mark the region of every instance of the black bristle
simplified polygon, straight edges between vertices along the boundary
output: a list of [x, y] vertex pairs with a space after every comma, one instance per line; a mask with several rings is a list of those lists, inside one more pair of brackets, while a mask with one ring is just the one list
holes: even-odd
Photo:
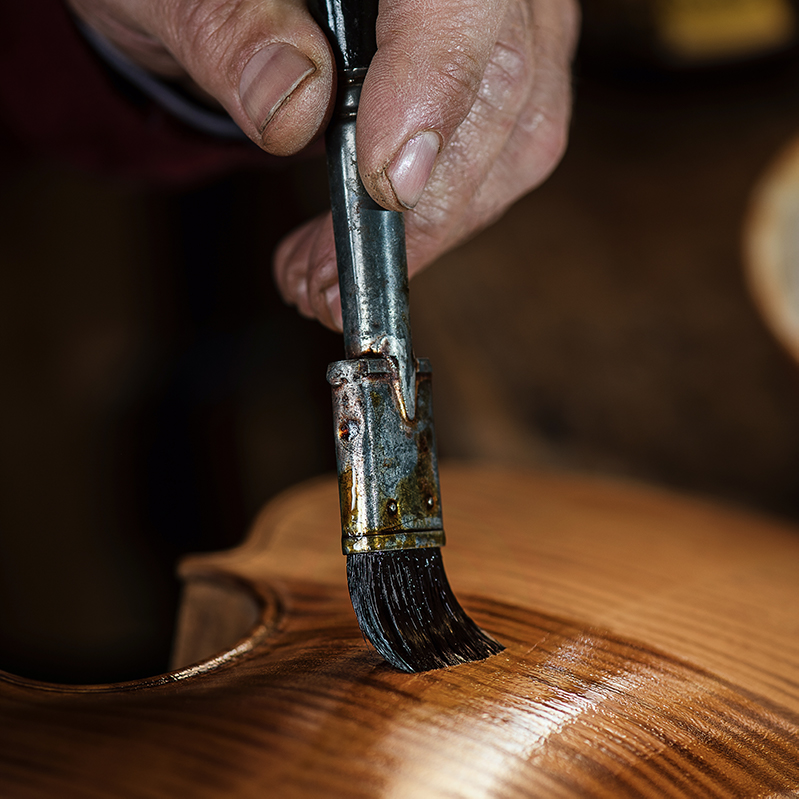
[[347, 571], [350, 596], [362, 632], [384, 658], [398, 669], [408, 672], [421, 672], [484, 659], [501, 651], [505, 648], [479, 628], [460, 606], [449, 585], [439, 548], [420, 548], [395, 551], [351, 554], [347, 556]]

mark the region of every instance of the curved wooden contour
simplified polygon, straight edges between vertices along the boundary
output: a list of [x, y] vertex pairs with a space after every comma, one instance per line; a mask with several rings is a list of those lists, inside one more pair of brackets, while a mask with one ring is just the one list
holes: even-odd
[[796, 235], [799, 228], [799, 139], [794, 139], [778, 154], [760, 179], [752, 194], [744, 231], [744, 252], [747, 277], [752, 295], [764, 319], [777, 339], [794, 359], [799, 363], [799, 240]]
[[0, 681], [0, 795], [12, 797], [263, 797], [794, 796], [799, 789], [799, 530], [775, 522], [636, 486], [594, 480], [459, 467], [445, 470], [442, 477], [449, 542], [444, 558], [455, 592], [477, 621], [508, 645], [505, 652], [484, 662], [414, 676], [393, 671], [364, 645], [348, 602], [338, 539], [337, 491], [333, 478], [292, 489], [265, 508], [246, 544], [235, 551], [190, 559], [183, 567], [189, 588], [180, 650], [198, 652], [246, 624], [254, 629], [235, 652], [154, 680], [115, 685], [76, 687], [37, 684], [6, 675]]

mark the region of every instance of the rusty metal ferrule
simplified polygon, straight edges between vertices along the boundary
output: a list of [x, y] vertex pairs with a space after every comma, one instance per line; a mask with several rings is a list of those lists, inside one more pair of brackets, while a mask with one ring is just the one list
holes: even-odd
[[432, 372], [428, 360], [419, 360], [416, 372], [416, 411], [412, 420], [404, 413], [397, 367], [390, 357], [371, 357], [336, 362], [330, 365], [327, 377], [332, 387], [342, 529], [342, 549], [345, 554], [443, 546], [444, 537], [432, 411]]

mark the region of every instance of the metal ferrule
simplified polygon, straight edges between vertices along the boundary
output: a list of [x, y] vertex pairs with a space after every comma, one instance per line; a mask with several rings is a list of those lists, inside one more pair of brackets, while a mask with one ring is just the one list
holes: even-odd
[[442, 546], [444, 538], [431, 406], [431, 369], [426, 361], [415, 362], [410, 331], [404, 215], [383, 208], [371, 198], [360, 179], [356, 155], [356, 117], [363, 80], [376, 48], [377, 0], [310, 0], [309, 8], [329, 39], [336, 59], [338, 82], [336, 105], [326, 135], [331, 198], [342, 309], [345, 355], [349, 360], [332, 363], [327, 375], [333, 389], [342, 526], [344, 554]]
[[385, 357], [346, 360], [333, 363], [328, 370], [328, 380], [332, 386], [342, 529], [342, 549], [345, 554], [443, 546], [444, 536], [432, 410], [432, 371], [428, 361], [420, 360], [416, 371], [415, 414], [412, 420], [400, 412], [401, 392], [395, 366]]

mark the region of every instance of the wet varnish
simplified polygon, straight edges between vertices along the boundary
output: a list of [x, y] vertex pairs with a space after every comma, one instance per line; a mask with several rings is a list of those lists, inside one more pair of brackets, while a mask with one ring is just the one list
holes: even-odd
[[476, 469], [443, 471], [447, 573], [460, 600], [479, 624], [506, 643], [506, 651], [486, 661], [418, 675], [396, 673], [364, 645], [348, 602], [338, 538], [337, 490], [333, 478], [301, 486], [268, 505], [243, 548], [190, 560], [183, 568], [189, 582], [177, 655], [183, 661], [222, 656], [164, 677], [114, 686], [52, 687], [7, 676], [0, 683], [0, 795], [14, 797], [264, 797], [792, 796], [799, 786], [799, 532], [782, 524], [644, 488], [597, 481]]

